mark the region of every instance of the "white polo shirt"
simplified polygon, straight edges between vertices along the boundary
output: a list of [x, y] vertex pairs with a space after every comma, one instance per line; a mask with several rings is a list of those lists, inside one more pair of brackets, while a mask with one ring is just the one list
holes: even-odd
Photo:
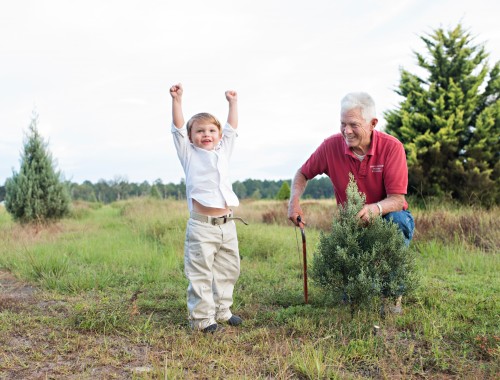
[[232, 185], [229, 176], [229, 160], [232, 154], [237, 134], [236, 130], [226, 123], [222, 131], [223, 135], [221, 140], [217, 147], [210, 151], [196, 147], [189, 140], [186, 125], [179, 129], [172, 124], [171, 130], [173, 135], [175, 147], [186, 177], [186, 193], [189, 211], [192, 211], [193, 205], [192, 199], [194, 199], [204, 206], [216, 208], [235, 207], [239, 205], [239, 201], [232, 189]]

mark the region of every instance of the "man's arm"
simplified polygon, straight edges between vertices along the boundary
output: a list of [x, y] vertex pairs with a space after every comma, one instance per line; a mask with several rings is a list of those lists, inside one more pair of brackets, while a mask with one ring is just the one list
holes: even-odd
[[184, 124], [184, 119], [182, 109], [182, 100], [183, 88], [181, 83], [174, 85], [170, 88], [170, 94], [172, 98], [172, 117], [173, 123], [176, 128], [181, 128]]
[[304, 193], [308, 181], [306, 177], [302, 173], [299, 168], [294, 177], [292, 182], [290, 198], [288, 210], [288, 218], [296, 225], [300, 227], [297, 222], [297, 218], [300, 214], [301, 220], [302, 218], [301, 224], [306, 224], [303, 216], [303, 212], [300, 206], [300, 196]]
[[365, 205], [358, 214], [358, 216], [361, 220], [368, 221], [372, 217], [380, 215], [380, 211], [382, 210], [382, 216], [391, 212], [400, 211], [403, 209], [405, 202], [405, 198], [404, 194], [388, 194], [386, 198], [378, 202], [379, 206], [375, 203]]
[[227, 122], [235, 130], [238, 126], [238, 119], [237, 98], [237, 92], [235, 91], [226, 91], [225, 94], [227, 100], [229, 104], [229, 108]]

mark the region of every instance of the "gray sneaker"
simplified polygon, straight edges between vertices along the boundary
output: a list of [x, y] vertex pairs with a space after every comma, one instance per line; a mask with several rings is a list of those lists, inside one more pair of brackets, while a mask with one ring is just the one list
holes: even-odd
[[214, 323], [203, 329], [202, 328], [202, 332], [207, 333], [213, 333], [217, 331], [218, 329], [218, 324], [216, 323]]
[[232, 326], [237, 326], [242, 324], [243, 320], [238, 316], [234, 315], [233, 314], [229, 320], [227, 320], [227, 323]]

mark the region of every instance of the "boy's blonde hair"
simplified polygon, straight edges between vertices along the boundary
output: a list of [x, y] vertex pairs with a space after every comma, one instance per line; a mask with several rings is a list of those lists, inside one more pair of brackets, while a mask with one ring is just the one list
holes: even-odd
[[193, 123], [196, 121], [200, 121], [208, 123], [213, 124], [218, 128], [220, 134], [221, 132], [222, 134], [222, 129], [220, 123], [216, 117], [208, 113], [199, 113], [191, 117], [187, 123], [187, 130], [188, 136], [190, 136]]

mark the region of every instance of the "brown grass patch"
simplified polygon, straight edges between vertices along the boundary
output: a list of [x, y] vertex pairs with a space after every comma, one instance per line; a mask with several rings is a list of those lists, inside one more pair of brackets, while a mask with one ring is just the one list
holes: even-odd
[[[415, 229], [414, 242], [422, 241], [437, 240], [446, 244], [458, 242], [472, 248], [477, 248], [487, 251], [500, 252], [500, 211], [499, 207], [487, 210], [470, 208], [456, 209], [449, 209], [436, 207], [430, 210], [412, 210], [415, 220]], [[235, 213], [251, 222], [282, 225], [292, 225], [288, 218], [288, 202], [273, 200], [243, 200]], [[338, 208], [334, 199], [327, 200], [302, 200], [301, 205], [307, 227], [325, 231], [329, 231]]]
[[458, 242], [474, 248], [478, 248], [487, 251], [500, 252], [500, 213], [498, 209], [488, 210], [484, 210], [466, 209], [468, 210], [451, 211], [447, 210], [427, 211], [418, 211], [414, 214], [415, 218], [415, 241], [423, 241], [436, 240], [446, 243]]
[[[292, 223], [288, 218], [288, 201], [266, 200], [243, 200], [235, 213], [251, 222], [258, 223], [285, 225], [292, 225]], [[333, 218], [337, 208], [335, 200], [331, 199], [323, 200], [305, 200], [301, 201], [301, 206], [304, 213], [304, 219], [308, 227], [327, 231], [326, 230], [330, 229]]]

